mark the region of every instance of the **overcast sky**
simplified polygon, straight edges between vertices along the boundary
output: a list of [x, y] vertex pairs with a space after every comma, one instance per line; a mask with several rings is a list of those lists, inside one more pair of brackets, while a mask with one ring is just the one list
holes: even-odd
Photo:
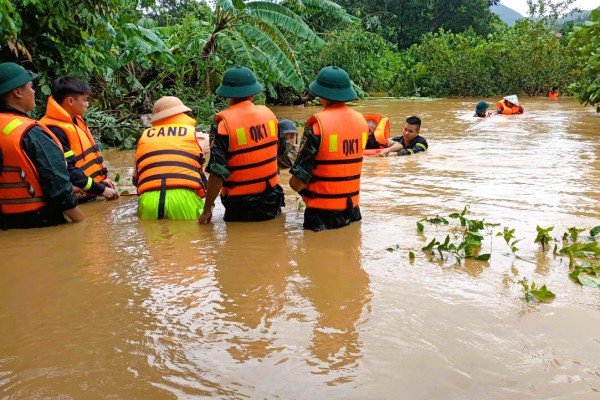
[[[527, 0], [501, 0], [501, 4], [509, 7], [513, 9], [523, 15], [526, 15], [528, 11]], [[590, 10], [596, 8], [600, 6], [600, 0], [578, 0], [574, 3], [573, 7], [578, 7], [584, 10]]]

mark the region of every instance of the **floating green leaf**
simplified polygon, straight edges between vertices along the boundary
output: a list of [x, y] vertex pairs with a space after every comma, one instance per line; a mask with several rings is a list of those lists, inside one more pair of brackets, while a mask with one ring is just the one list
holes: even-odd
[[486, 261], [487, 261], [491, 258], [491, 254], [487, 253], [488, 254], [482, 254], [476, 257], [474, 257], [475, 260]]
[[592, 236], [596, 236], [599, 232], [600, 234], [600, 226], [597, 226], [595, 227], [590, 230], [590, 235]]
[[414, 252], [410, 251], [409, 252], [409, 260], [414, 260], [415, 258], [415, 256]]
[[426, 220], [434, 224], [444, 225], [448, 225], [448, 221], [444, 218], [437, 215], [435, 216], [437, 217], [430, 219]]
[[417, 224], [417, 229], [419, 233], [422, 233], [424, 230], [424, 225], [420, 222], [415, 223]]
[[121, 174], [117, 173], [114, 179], [114, 183], [119, 183], [120, 179], [120, 175]]

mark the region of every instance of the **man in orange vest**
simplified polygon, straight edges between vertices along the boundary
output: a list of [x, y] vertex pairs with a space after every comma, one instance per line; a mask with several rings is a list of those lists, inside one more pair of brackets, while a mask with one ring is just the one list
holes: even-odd
[[54, 81], [51, 93], [47, 103], [46, 114], [40, 121], [51, 130], [60, 141], [62, 145], [67, 163], [71, 182], [75, 186], [80, 188], [87, 194], [96, 195], [84, 198], [84, 200], [95, 199], [96, 196], [102, 196], [107, 200], [117, 199], [119, 195], [114, 184], [108, 177], [103, 158], [87, 125], [82, 118], [88, 107], [88, 98], [91, 92], [87, 84], [79, 78], [71, 77], [64, 77]]
[[253, 97], [264, 89], [249, 68], [239, 66], [226, 70], [222, 83], [216, 90], [216, 95], [228, 98], [230, 106], [217, 114], [210, 133], [212, 142], [210, 159], [207, 169], [210, 173], [204, 210], [198, 221], [203, 224], [211, 221], [214, 202], [219, 192], [225, 209], [224, 221], [261, 221], [275, 218], [281, 211], [284, 201], [283, 188], [278, 184], [279, 176], [277, 161], [278, 145], [278, 121], [272, 111], [265, 106], [255, 105], [252, 101]]
[[206, 180], [202, 169], [204, 161], [204, 153], [208, 148], [208, 136], [195, 130], [196, 121], [186, 114], [192, 111], [177, 97], [165, 96], [155, 102], [151, 119], [152, 127], [147, 129], [142, 133], [136, 149], [136, 164], [131, 182], [137, 187], [138, 199], [138, 217], [145, 219], [163, 219], [194, 220], [202, 214], [204, 207], [203, 197], [205, 196]]
[[29, 72], [19, 65], [10, 62], [0, 64], [0, 229], [44, 227], [67, 223], [65, 216], [74, 223], [84, 220], [84, 216], [79, 207], [69, 177], [62, 149], [58, 141], [48, 129], [33, 119], [29, 118], [26, 113], [35, 109], [35, 93], [32, 80], [38, 76]]
[[359, 204], [360, 180], [364, 150], [368, 136], [368, 125], [363, 115], [346, 106], [346, 102], [356, 99], [357, 95], [351, 84], [349, 76], [343, 69], [336, 67], [326, 67], [321, 70], [314, 81], [309, 86], [309, 90], [319, 98], [324, 110], [314, 115], [307, 121], [298, 156], [294, 165], [290, 170], [292, 176], [289, 182], [292, 189], [301, 194], [306, 205], [303, 228], [316, 231], [339, 228], [361, 219]]

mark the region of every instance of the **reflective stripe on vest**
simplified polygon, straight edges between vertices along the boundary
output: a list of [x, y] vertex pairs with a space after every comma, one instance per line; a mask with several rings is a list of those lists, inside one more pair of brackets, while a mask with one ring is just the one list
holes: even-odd
[[138, 143], [136, 154], [136, 167], [138, 179], [138, 194], [142, 194], [147, 191], [152, 190], [183, 188], [194, 190], [202, 198], [205, 194], [205, 180], [202, 170], [202, 151], [195, 137], [195, 127], [183, 124], [168, 124], [155, 126], [144, 131]]
[[104, 160], [87, 125], [81, 117], [77, 116], [74, 121], [67, 112], [52, 97], [48, 99], [46, 115], [39, 121], [48, 126], [56, 126], [64, 132], [68, 139], [71, 151], [64, 154], [66, 158], [74, 154], [76, 167], [82, 170], [85, 175], [92, 178], [96, 182], [101, 182], [107, 178], [107, 168], [105, 167]]
[[374, 132], [374, 136], [381, 149], [387, 147], [388, 140], [390, 136], [390, 124], [388, 118], [380, 114], [364, 114], [364, 118], [368, 121], [371, 120], [375, 122], [377, 126]]
[[45, 204], [37, 170], [22, 147], [22, 138], [25, 132], [35, 125], [40, 126], [56, 143], [60, 147], [54, 135], [36, 121], [25, 116], [7, 113], [0, 113], [0, 130], [3, 134], [0, 138], [0, 148], [5, 162], [0, 174], [0, 211], [5, 214], [15, 214], [35, 211], [42, 208]]
[[315, 167], [312, 174], [312, 178], [302, 193], [307, 207], [328, 210], [342, 210], [359, 205], [360, 181], [363, 157], [363, 150], [366, 145], [368, 126], [363, 116], [349, 108], [343, 102], [329, 107], [325, 111], [318, 113], [309, 119], [307, 126], [318, 124], [321, 138], [321, 145], [315, 159]]
[[215, 121], [222, 121], [229, 138], [229, 147], [227, 157], [227, 168], [231, 173], [223, 184], [222, 195], [244, 195], [260, 193], [270, 187], [274, 187], [278, 183], [279, 177], [277, 162], [278, 129], [276, 117], [267, 107], [253, 104], [250, 100], [233, 105], [217, 114]]

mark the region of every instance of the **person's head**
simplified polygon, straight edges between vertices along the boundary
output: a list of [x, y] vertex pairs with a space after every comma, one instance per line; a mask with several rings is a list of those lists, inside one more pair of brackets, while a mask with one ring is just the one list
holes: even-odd
[[178, 98], [173, 96], [163, 96], [154, 103], [152, 116], [151, 117], [151, 121], [153, 124], [158, 122], [161, 120], [181, 114], [185, 114], [192, 111], [189, 107], [185, 106], [182, 101]]
[[482, 101], [478, 103], [477, 103], [475, 112], [476, 112], [477, 115], [485, 115], [486, 112], [489, 107], [489, 103], [485, 102], [486, 101]]
[[314, 81], [309, 84], [309, 90], [315, 95], [321, 99], [321, 103], [325, 106], [338, 102], [347, 102], [355, 99], [358, 97], [356, 92], [353, 88], [349, 76], [346, 71], [338, 67], [333, 66], [329, 66], [321, 69]]
[[216, 95], [223, 97], [228, 98], [231, 104], [235, 104], [247, 100], [251, 100], [254, 96], [262, 91], [263, 87], [256, 79], [255, 75], [249, 68], [241, 66], [237, 66], [227, 70], [223, 76], [222, 82], [216, 90]]
[[370, 135], [374, 133], [377, 127], [377, 123], [375, 121], [371, 120], [367, 120], [367, 121], [369, 132]]
[[0, 64], [0, 105], [4, 105], [12, 107], [20, 111], [25, 112], [32, 111], [35, 107], [35, 92], [32, 82], [38, 75], [28, 71], [16, 63], [7, 62]]
[[407, 145], [418, 136], [420, 131], [421, 121], [417, 116], [411, 116], [406, 119], [406, 121], [403, 133], [404, 141]]
[[557, 91], [558, 91], [558, 87], [557, 86], [553, 86], [552, 88], [551, 86], [551, 92], [554, 93]]
[[89, 86], [81, 79], [74, 77], [63, 77], [54, 81], [51, 90], [51, 94], [55, 101], [73, 117], [78, 116], [83, 116], [88, 107], [88, 98], [91, 93]]
[[291, 145], [294, 145], [296, 142], [298, 133], [296, 128], [294, 122], [290, 120], [286, 119], [279, 121], [278, 125], [279, 129], [279, 134], [285, 137], [286, 141]]

